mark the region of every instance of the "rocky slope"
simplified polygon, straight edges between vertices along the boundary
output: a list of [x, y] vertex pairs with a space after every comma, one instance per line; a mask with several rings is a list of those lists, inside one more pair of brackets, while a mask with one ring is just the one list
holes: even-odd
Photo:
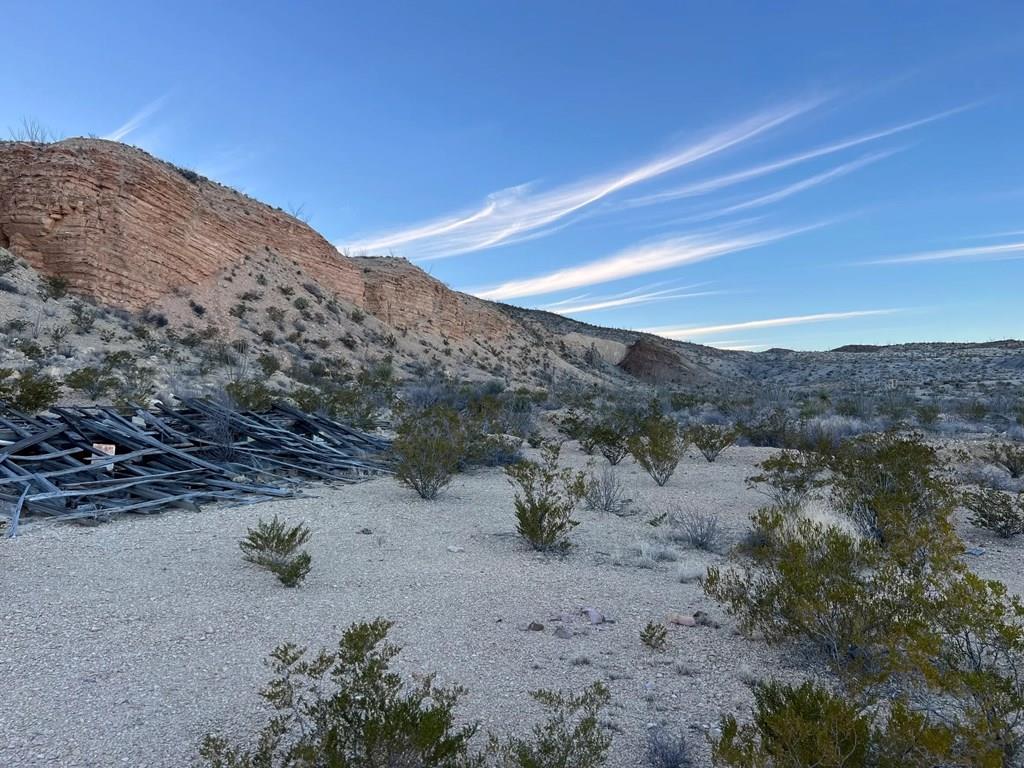
[[[734, 390], [755, 385], [807, 390], [873, 388], [890, 381], [914, 387], [983, 388], [987, 382], [1020, 382], [1024, 375], [1024, 349], [1020, 344], [859, 347], [824, 353], [799, 353], [780, 349], [758, 354], [724, 351], [581, 322], [550, 313], [493, 303], [456, 292], [401, 258], [347, 258], [304, 222], [240, 193], [118, 142], [79, 138], [52, 143], [0, 142], [0, 254], [14, 253], [20, 266], [0, 276], [0, 367], [55, 362], [35, 349], [67, 357], [63, 370], [122, 346], [151, 353], [164, 343], [163, 361], [150, 361], [169, 377], [195, 381], [210, 378], [211, 358], [235, 359], [231, 377], [251, 371], [257, 359], [276, 359], [282, 373], [316, 365], [366, 367], [385, 355], [393, 359], [399, 372], [412, 374], [430, 365], [469, 378], [502, 377], [514, 384], [546, 387], [559, 378], [621, 387], [643, 382], [706, 390]], [[82, 300], [97, 304], [103, 313], [93, 329], [78, 328]], [[64, 280], [72, 297], [60, 299], [40, 295], [46, 277]]]

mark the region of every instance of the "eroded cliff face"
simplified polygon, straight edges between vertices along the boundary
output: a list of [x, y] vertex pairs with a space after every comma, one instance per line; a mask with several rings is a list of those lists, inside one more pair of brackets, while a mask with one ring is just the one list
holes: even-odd
[[363, 308], [386, 324], [401, 330], [416, 330], [431, 331], [455, 340], [472, 338], [496, 340], [516, 334], [522, 335], [522, 329], [491, 303], [452, 290], [404, 259], [371, 257], [352, 259], [362, 270], [364, 285]]
[[328, 290], [353, 303], [362, 304], [364, 288], [360, 269], [311, 228], [294, 218], [228, 188], [180, 170], [137, 149], [119, 143], [92, 139], [72, 139], [50, 144], [0, 142], [0, 246], [9, 248], [42, 273], [66, 277], [73, 292], [89, 295], [106, 304], [137, 311], [174, 292], [198, 289], [220, 271], [267, 250], [293, 261]]

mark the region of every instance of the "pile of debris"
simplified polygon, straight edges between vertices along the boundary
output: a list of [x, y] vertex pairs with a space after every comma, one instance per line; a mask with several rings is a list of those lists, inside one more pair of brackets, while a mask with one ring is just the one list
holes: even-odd
[[155, 410], [135, 409], [131, 416], [110, 407], [53, 408], [50, 415], [28, 416], [0, 405], [0, 524], [7, 518], [6, 535], [13, 536], [28, 519], [102, 521], [121, 513], [155, 513], [172, 506], [194, 510], [209, 502], [248, 503], [297, 494], [302, 481], [353, 483], [388, 470], [389, 441], [351, 428], [330, 419], [280, 404], [263, 413], [240, 411], [206, 400], [188, 399], [176, 408], [160, 405]]

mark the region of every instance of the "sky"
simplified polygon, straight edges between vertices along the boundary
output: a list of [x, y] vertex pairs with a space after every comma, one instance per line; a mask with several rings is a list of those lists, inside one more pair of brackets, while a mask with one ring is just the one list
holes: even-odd
[[730, 349], [827, 349], [846, 344], [1024, 338], [1024, 4], [1017, 2], [555, 2], [136, 2], [12, 2], [5, 14], [4, 66], [0, 72], [0, 131], [33, 119], [59, 136], [92, 135], [127, 142], [302, 216], [345, 254], [404, 256], [452, 287], [485, 298], [556, 312], [589, 323], [635, 329]]

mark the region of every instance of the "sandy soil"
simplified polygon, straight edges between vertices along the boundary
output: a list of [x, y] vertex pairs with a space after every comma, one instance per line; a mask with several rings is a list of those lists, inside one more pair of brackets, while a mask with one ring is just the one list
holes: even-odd
[[[666, 488], [658, 488], [629, 458], [618, 468], [640, 513], [627, 519], [581, 510], [572, 552], [564, 556], [536, 556], [513, 533], [512, 490], [498, 469], [460, 476], [437, 502], [424, 502], [389, 478], [337, 489], [309, 489], [310, 497], [269, 504], [119, 520], [96, 528], [42, 527], [0, 545], [0, 765], [18, 768], [33, 766], [137, 766], [178, 768], [191, 764], [203, 734], [216, 730], [240, 739], [265, 718], [255, 691], [268, 679], [261, 661], [274, 645], [287, 639], [315, 647], [332, 644], [351, 621], [383, 616], [395, 621], [392, 638], [404, 647], [398, 666], [403, 673], [437, 672], [441, 681], [465, 685], [464, 716], [482, 721], [483, 729], [525, 728], [536, 711], [526, 692], [541, 687], [575, 689], [603, 679], [614, 697], [606, 722], [615, 729], [611, 766], [642, 766], [647, 729], [661, 723], [685, 731], [702, 765], [708, 760], [703, 732], [724, 712], [746, 712], [751, 699], [749, 682], [761, 673], [792, 677], [808, 670], [802, 656], [736, 635], [733, 623], [691, 583], [679, 583], [679, 570], [705, 566], [719, 556], [678, 548], [678, 560], [649, 569], [615, 564], [620, 549], [660, 536], [648, 519], [684, 504], [719, 514], [727, 546], [737, 538], [763, 497], [743, 485], [754, 464], [771, 453], [768, 449], [732, 448], [713, 465], [691, 454]], [[313, 572], [298, 590], [283, 589], [271, 575], [242, 560], [236, 543], [257, 517], [276, 513], [312, 528]], [[986, 550], [970, 564], [1021, 592], [1020, 545], [1001, 545], [986, 535], [964, 529], [965, 538]], [[671, 627], [667, 652], [652, 652], [638, 638], [647, 621], [707, 609], [722, 627]], [[593, 606], [615, 621], [592, 627], [580, 610]], [[590, 458], [568, 449], [564, 460], [581, 468]], [[533, 620], [546, 625], [541, 633], [522, 629]], [[553, 634], [561, 626], [574, 634], [565, 640]]]

